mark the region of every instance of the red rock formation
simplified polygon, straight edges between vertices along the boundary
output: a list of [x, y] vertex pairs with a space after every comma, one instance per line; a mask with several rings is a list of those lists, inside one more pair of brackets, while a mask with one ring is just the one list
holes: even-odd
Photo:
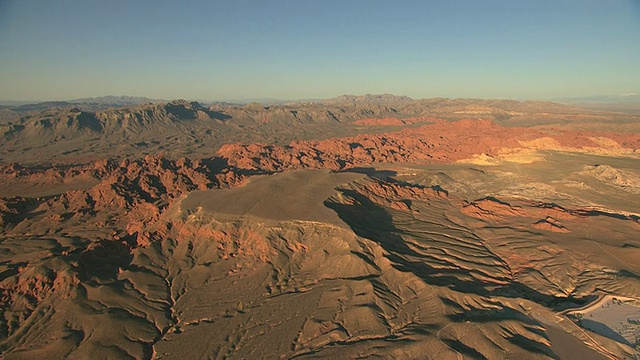
[[[640, 148], [640, 134], [618, 134], [589, 131], [557, 131], [552, 134], [529, 128], [514, 128], [499, 126], [487, 120], [463, 120], [452, 122], [435, 119], [429, 119], [434, 123], [414, 129], [409, 129], [382, 134], [367, 134], [343, 138], [335, 138], [317, 141], [295, 141], [285, 146], [276, 146], [264, 144], [228, 144], [221, 147], [218, 154], [228, 161], [229, 165], [238, 169], [272, 172], [288, 169], [311, 168], [326, 168], [334, 170], [383, 162], [444, 163], [470, 158], [474, 155], [483, 153], [495, 157], [501, 150], [524, 147], [520, 141], [530, 141], [538, 139], [551, 139], [558, 146], [577, 148], [602, 148], [604, 144], [596, 142], [593, 138], [602, 137], [615, 141], [622, 147], [632, 149]], [[546, 146], [546, 141], [538, 144], [534, 142], [531, 146]]]
[[486, 198], [479, 200], [470, 202], [466, 201], [463, 201], [462, 212], [469, 216], [494, 222], [505, 221], [507, 216], [525, 216], [525, 212], [519, 207], [514, 207], [507, 203], [493, 198]]
[[538, 221], [531, 225], [536, 228], [554, 232], [566, 233], [571, 231], [566, 228], [557, 220], [551, 217], [544, 218]]
[[454, 122], [435, 120], [435, 123], [418, 128], [383, 134], [361, 135], [345, 138], [337, 138], [318, 141], [296, 141], [286, 146], [270, 146], [263, 144], [227, 144], [217, 152], [233, 166], [240, 169], [270, 171], [281, 171], [285, 169], [308, 168], [328, 168], [334, 170], [383, 162], [445, 163], [467, 158], [480, 153], [495, 154], [503, 147], [519, 147], [518, 138], [534, 138], [542, 135], [536, 131], [501, 127], [488, 121], [476, 121], [466, 120]]
[[514, 206], [504, 201], [493, 198], [487, 198], [474, 201], [463, 201], [461, 211], [466, 215], [491, 223], [510, 222], [514, 218], [526, 218], [531, 219], [534, 228], [550, 231], [566, 233], [572, 231], [563, 225], [560, 220], [570, 222], [585, 216], [589, 216], [589, 212], [581, 209], [566, 209], [558, 205], [546, 203], [525, 202], [521, 201], [519, 206]]

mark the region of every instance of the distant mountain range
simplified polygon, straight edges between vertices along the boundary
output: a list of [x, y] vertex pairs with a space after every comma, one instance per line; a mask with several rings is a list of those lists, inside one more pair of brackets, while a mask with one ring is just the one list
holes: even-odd
[[6, 100], [0, 100], [0, 106], [20, 106], [30, 104], [35, 104], [46, 103], [53, 104], [57, 103], [64, 104], [88, 104], [123, 105], [135, 105], [147, 103], [154, 103], [164, 101], [166, 101], [161, 99], [153, 99], [145, 97], [133, 96], [122, 96], [106, 95], [108, 96], [91, 97], [68, 100], [51, 101], [47, 100], [43, 101], [28, 101]]
[[[508, 103], [520, 103], [516, 101], [498, 100], [464, 99], [446, 99], [442, 98], [426, 99], [416, 99], [406, 96], [400, 96], [389, 94], [366, 94], [364, 95], [344, 95], [329, 99], [281, 100], [270, 98], [255, 99], [230, 102], [218, 102], [199, 101], [207, 106], [226, 108], [254, 104], [259, 107], [264, 106], [295, 106], [303, 104], [313, 104], [335, 106], [362, 106], [366, 104], [379, 106], [410, 107], [414, 105], [418, 108], [415, 112], [420, 113], [421, 105], [429, 104], [429, 108], [436, 103], [440, 106], [446, 104], [454, 107], [472, 102], [481, 102], [491, 106], [500, 103], [500, 108]], [[101, 111], [112, 108], [118, 108], [149, 104], [166, 103], [166, 100], [135, 96], [110, 96], [82, 98], [63, 101], [26, 102], [16, 101], [0, 101], [0, 118], [9, 119], [28, 112], [52, 109], [72, 109], [76, 108], [83, 111]], [[595, 110], [630, 112], [640, 112], [640, 95], [634, 93], [630, 94], [559, 98], [552, 100], [557, 103]], [[545, 107], [553, 106], [552, 103], [545, 103]], [[524, 102], [532, 104], [541, 102]]]
[[363, 95], [343, 95], [335, 98], [324, 100], [321, 102], [330, 104], [349, 103], [374, 103], [381, 104], [400, 103], [409, 102], [415, 100], [410, 97], [406, 96], [400, 96], [389, 94], [367, 94]]
[[[295, 140], [313, 137], [330, 138], [347, 134], [356, 134], [369, 126], [399, 126], [414, 122], [428, 122], [432, 119], [459, 120], [480, 120], [491, 121], [499, 125], [524, 127], [557, 124], [589, 123], [594, 124], [616, 122], [632, 130], [638, 116], [630, 114], [612, 113], [580, 106], [538, 101], [463, 99], [412, 99], [407, 96], [382, 95], [346, 95], [323, 101], [303, 101], [279, 105], [218, 103], [212, 105], [184, 100], [154, 102], [146, 98], [109, 98], [43, 103], [13, 107], [0, 106], [0, 143], [6, 144], [0, 158], [4, 162], [19, 161], [41, 161], [54, 155], [61, 156], [57, 149], [68, 148], [77, 156], [108, 153], [124, 155], [138, 151], [156, 153], [168, 151], [196, 153], [203, 157], [228, 141], [260, 141], [266, 143], [286, 144]], [[146, 103], [126, 106], [114, 106], [126, 101]]]
[[640, 111], [640, 95], [633, 93], [627, 93], [629, 94], [579, 97], [561, 98], [553, 100], [560, 103], [579, 106], [584, 108], [615, 111], [630, 112], [636, 113]]
[[559, 98], [555, 100], [563, 103], [577, 104], [584, 103], [600, 103], [604, 104], [625, 103], [631, 103], [640, 102], [640, 95], [633, 93], [628, 93], [630, 94], [612, 95], [589, 96], [585, 97], [573, 97]]
[[67, 108], [78, 107], [84, 110], [95, 111], [110, 108], [121, 107], [144, 104], [163, 102], [166, 100], [152, 99], [145, 97], [123, 96], [116, 96], [110, 95], [108, 96], [84, 98], [62, 101], [25, 102], [19, 101], [0, 101], [0, 105], [18, 113], [22, 113], [32, 111], [39, 111], [54, 108]]
[[145, 97], [131, 96], [119, 96], [107, 95], [109, 96], [96, 97], [84, 98], [67, 101], [70, 103], [79, 104], [99, 104], [119, 106], [136, 105], [148, 103], [155, 103], [165, 101], [161, 99], [153, 99]]

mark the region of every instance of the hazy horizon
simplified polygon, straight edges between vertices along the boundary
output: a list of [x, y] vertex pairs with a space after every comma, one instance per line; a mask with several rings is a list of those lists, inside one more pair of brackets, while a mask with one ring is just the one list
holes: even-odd
[[[290, 99], [265, 97], [261, 98], [221, 99], [210, 99], [179, 97], [169, 98], [152, 98], [141, 95], [118, 95], [110, 94], [79, 98], [36, 99], [32, 100], [6, 99], [0, 98], [0, 105], [5, 106], [16, 106], [49, 102], [75, 102], [81, 100], [102, 99], [111, 97], [118, 98], [145, 98], [151, 101], [167, 102], [180, 100], [193, 101], [204, 103], [225, 103], [246, 104], [253, 103], [272, 104], [322, 101], [329, 100], [343, 96], [350, 96], [385, 95], [401, 97], [405, 97], [407, 95], [399, 94], [342, 94], [335, 96], [323, 98], [294, 98]], [[640, 95], [632, 93], [612, 95], [607, 94], [579, 97], [561, 97], [549, 99], [530, 99], [500, 98], [458, 97], [459, 98], [441, 97], [437, 96], [425, 98], [417, 98], [409, 97], [413, 100], [446, 99], [454, 99], [509, 101], [509, 100], [522, 101], [543, 101], [563, 103], [593, 103], [593, 104], [610, 102], [611, 103], [637, 103], [640, 99]]]
[[640, 47], [640, 2], [636, 0], [612, 1], [578, 1], [519, 3], [503, 0], [479, 2], [466, 0], [435, 4], [407, 1], [391, 6], [380, 1], [327, 2], [319, 3], [280, 1], [272, 3], [241, 1], [232, 3], [195, 1], [178, 7], [148, 1], [114, 2], [73, 1], [62, 3], [0, 0], [0, 84], [0, 99], [23, 101], [60, 100], [123, 94], [161, 99], [181, 98], [214, 101], [237, 101], [245, 99], [278, 99], [289, 100], [331, 98], [345, 94], [387, 93], [415, 98], [480, 98], [534, 100], [639, 93], [640, 73], [637, 69]]

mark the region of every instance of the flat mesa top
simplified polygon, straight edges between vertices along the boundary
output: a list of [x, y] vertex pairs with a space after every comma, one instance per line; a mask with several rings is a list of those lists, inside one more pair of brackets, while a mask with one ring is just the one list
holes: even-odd
[[348, 227], [334, 211], [324, 206], [324, 201], [336, 192], [336, 186], [366, 177], [358, 173], [334, 173], [327, 170], [299, 170], [252, 178], [250, 182], [242, 187], [232, 189], [197, 191], [192, 192], [181, 202], [181, 211], [191, 212], [201, 207], [203, 211], [220, 215], [247, 215], [260, 218], [281, 221], [291, 220], [312, 221], [327, 223], [342, 227]]

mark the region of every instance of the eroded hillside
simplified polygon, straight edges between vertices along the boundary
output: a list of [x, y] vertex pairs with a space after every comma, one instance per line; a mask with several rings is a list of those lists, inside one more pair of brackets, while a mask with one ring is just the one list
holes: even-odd
[[[631, 321], [619, 337], [584, 325], [574, 313], [605, 295], [626, 299], [624, 311], [640, 310], [640, 200], [638, 196], [640, 135], [595, 121], [577, 126], [513, 127], [515, 119], [528, 110], [531, 117], [545, 104], [478, 102], [433, 101], [430, 106], [406, 98], [368, 106], [357, 98], [344, 97], [303, 111], [289, 104], [277, 107], [207, 108], [195, 103], [177, 102], [92, 113], [77, 111], [37, 115], [5, 126], [0, 181], [0, 349], [6, 358], [88, 358], [97, 352], [114, 358], [337, 358], [367, 357], [400, 358], [637, 358], [640, 328]], [[597, 329], [616, 329], [614, 305], [609, 316], [596, 313]], [[510, 117], [454, 121], [461, 114], [471, 116], [470, 110]], [[549, 113], [569, 110], [550, 106]], [[37, 161], [40, 151], [49, 154]]]

